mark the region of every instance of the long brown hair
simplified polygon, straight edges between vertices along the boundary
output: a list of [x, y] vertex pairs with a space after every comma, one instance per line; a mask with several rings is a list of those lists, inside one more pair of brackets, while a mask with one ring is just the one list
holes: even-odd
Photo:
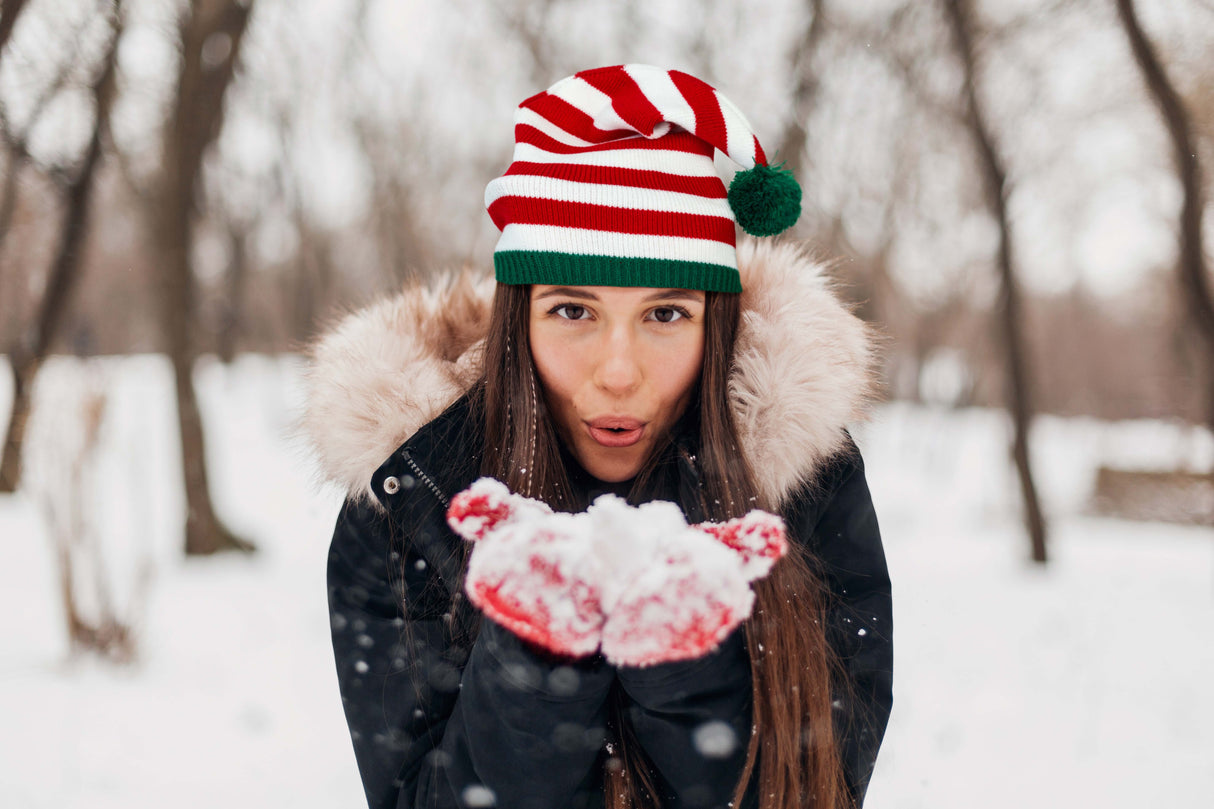
[[[746, 627], [753, 683], [753, 727], [744, 768], [732, 802], [738, 807], [756, 769], [760, 809], [838, 809], [849, 805], [832, 718], [832, 682], [836, 666], [825, 638], [823, 614], [824, 592], [812, 560], [800, 542], [790, 542], [790, 552], [765, 579], [755, 583], [756, 604]], [[498, 284], [485, 348], [485, 371], [480, 402], [486, 433], [481, 473], [501, 479], [513, 491], [543, 500], [556, 509], [574, 509], [574, 497], [561, 455], [559, 438], [547, 411], [529, 347], [530, 286]], [[706, 298], [704, 362], [699, 383], [699, 439], [697, 464], [701, 475], [701, 507], [707, 519], [721, 521], [740, 516], [756, 506], [772, 510], [780, 505], [761, 498], [739, 445], [738, 432], [729, 403], [728, 386], [740, 316], [740, 295], [708, 292]], [[608, 759], [605, 776], [608, 809], [650, 809], [659, 805], [654, 779], [644, 755], [630, 733], [617, 698], [610, 713], [618, 752]]]

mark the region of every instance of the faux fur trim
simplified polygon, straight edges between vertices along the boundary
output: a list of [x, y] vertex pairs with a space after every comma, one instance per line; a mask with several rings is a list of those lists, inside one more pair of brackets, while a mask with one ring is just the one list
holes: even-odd
[[[763, 501], [777, 504], [846, 444], [845, 426], [861, 419], [874, 388], [873, 338], [870, 330], [833, 295], [823, 267], [791, 243], [745, 240], [737, 247], [743, 285], [742, 322], [730, 385], [744, 453], [753, 468]], [[370, 496], [370, 476], [398, 446], [462, 395], [479, 376], [494, 286], [493, 280], [464, 275], [444, 277], [429, 287], [415, 287], [349, 315], [311, 347], [306, 378], [306, 400], [299, 426], [319, 462], [322, 475], [356, 497]]]
[[801, 484], [814, 477], [819, 466], [846, 446], [846, 426], [862, 420], [876, 387], [874, 338], [871, 328], [850, 312], [833, 292], [824, 268], [791, 243], [746, 240], [737, 245], [742, 284], [742, 318], [729, 387], [741, 443], [763, 501], [778, 505]]
[[444, 410], [475, 382], [481, 372], [484, 336], [487, 330], [495, 281], [466, 274], [441, 277], [430, 287], [413, 287], [344, 317], [336, 326], [308, 349], [304, 406], [296, 428], [310, 448], [323, 478], [343, 488], [350, 496], [374, 499], [369, 485], [373, 473], [395, 449], [422, 426]]

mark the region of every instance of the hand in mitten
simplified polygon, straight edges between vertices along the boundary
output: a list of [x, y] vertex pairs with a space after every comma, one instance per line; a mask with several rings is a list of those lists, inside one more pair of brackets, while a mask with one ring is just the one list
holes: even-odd
[[464, 584], [471, 600], [491, 618], [529, 641], [561, 654], [588, 655], [600, 647], [611, 663], [639, 666], [697, 658], [712, 650], [750, 614], [754, 599], [749, 582], [766, 574], [787, 549], [782, 520], [759, 510], [726, 523], [689, 527], [675, 504], [659, 501], [635, 508], [608, 494], [597, 499], [583, 515], [555, 514], [543, 504], [511, 493], [499, 482], [484, 478], [453, 500], [447, 516], [454, 531], [475, 542]]
[[[750, 615], [755, 599], [749, 582], [766, 574], [787, 549], [782, 522], [778, 517], [759, 511], [721, 525], [687, 526], [678, 507], [668, 503], [654, 503], [630, 510], [637, 515], [632, 528], [634, 541], [639, 540], [646, 548], [644, 568], [630, 578], [616, 578], [616, 590], [604, 585], [603, 655], [617, 665], [642, 666], [698, 658], [711, 651]], [[599, 500], [591, 510], [603, 508]]]
[[454, 531], [475, 543], [465, 578], [465, 589], [471, 601], [491, 619], [524, 639], [557, 654], [580, 656], [593, 653], [598, 648], [603, 620], [592, 559], [585, 551], [588, 541], [573, 515], [553, 514], [545, 504], [510, 493], [502, 483], [486, 477], [455, 497], [448, 510], [448, 521]]
[[485, 477], [476, 481], [467, 489], [457, 494], [450, 503], [447, 514], [448, 523], [453, 531], [468, 540], [475, 541], [482, 539], [497, 527], [512, 522], [520, 522], [553, 513], [551, 509], [543, 502], [510, 492], [506, 486], [493, 478]]
[[693, 527], [710, 534], [741, 557], [744, 573], [751, 582], [767, 575], [777, 561], [787, 553], [784, 521], [776, 515], [756, 509], [741, 517], [722, 523], [704, 522]]

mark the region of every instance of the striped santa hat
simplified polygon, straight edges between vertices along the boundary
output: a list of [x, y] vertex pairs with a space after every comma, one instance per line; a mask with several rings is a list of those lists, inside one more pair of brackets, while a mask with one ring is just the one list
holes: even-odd
[[[501, 234], [494, 257], [497, 280], [502, 283], [666, 287], [728, 292], [741, 292], [735, 249], [735, 222], [753, 236], [773, 235], [792, 225], [800, 214], [800, 188], [788, 172], [770, 165], [745, 116], [716, 89], [687, 73], [644, 65], [624, 65], [582, 71], [519, 104], [514, 120], [516, 144], [510, 168], [486, 188], [486, 207]], [[714, 150], [720, 150], [741, 166], [727, 192], [713, 165]]]

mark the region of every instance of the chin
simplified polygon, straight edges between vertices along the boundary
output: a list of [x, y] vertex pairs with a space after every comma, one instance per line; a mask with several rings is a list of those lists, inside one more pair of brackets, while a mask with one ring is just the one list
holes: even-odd
[[629, 480], [637, 475], [643, 465], [641, 460], [608, 459], [600, 457], [596, 458], [578, 459], [583, 467], [591, 476], [605, 483], [617, 483]]
[[640, 469], [619, 473], [607, 472], [601, 473], [594, 470], [587, 470], [593, 477], [605, 483], [620, 483], [629, 480], [635, 476]]

